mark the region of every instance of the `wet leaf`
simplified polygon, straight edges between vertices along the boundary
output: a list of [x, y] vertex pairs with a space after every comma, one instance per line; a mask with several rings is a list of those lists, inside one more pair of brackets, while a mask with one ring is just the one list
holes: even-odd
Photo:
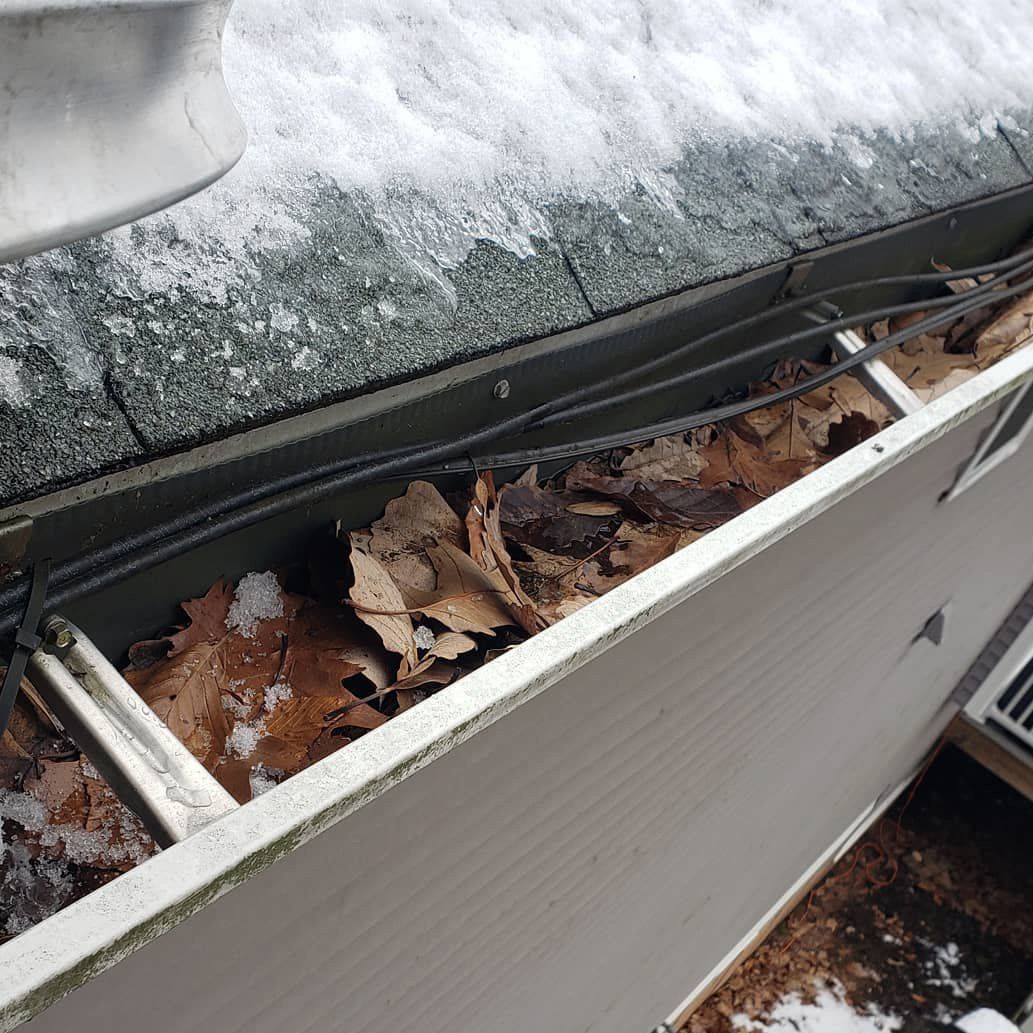
[[512, 541], [550, 552], [566, 553], [572, 556], [586, 556], [612, 535], [620, 523], [619, 508], [607, 500], [593, 499], [571, 492], [555, 491], [535, 486], [521, 486], [505, 485], [499, 493], [499, 513], [501, 530]]
[[225, 637], [216, 642], [203, 642], [193, 645], [170, 660], [162, 661], [141, 672], [126, 671], [127, 678], [151, 709], [208, 769], [212, 770], [224, 752], [230, 729], [221, 698], [222, 686], [230, 683], [232, 676], [227, 669], [225, 651]]
[[670, 481], [648, 481], [627, 477], [611, 477], [595, 474], [586, 463], [578, 463], [566, 476], [568, 486], [593, 491], [622, 500], [630, 508], [663, 523], [686, 528], [719, 526], [742, 511], [735, 498], [727, 491]]

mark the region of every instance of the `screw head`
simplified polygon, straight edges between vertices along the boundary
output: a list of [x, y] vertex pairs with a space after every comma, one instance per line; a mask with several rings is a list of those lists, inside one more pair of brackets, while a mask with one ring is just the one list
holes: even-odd
[[59, 649], [64, 649], [69, 647], [74, 644], [74, 637], [67, 625], [63, 622], [56, 622], [47, 629], [46, 636], [47, 643]]
[[502, 379], [495, 384], [493, 390], [493, 396], [497, 399], [507, 399], [511, 390], [509, 381], [506, 379]]

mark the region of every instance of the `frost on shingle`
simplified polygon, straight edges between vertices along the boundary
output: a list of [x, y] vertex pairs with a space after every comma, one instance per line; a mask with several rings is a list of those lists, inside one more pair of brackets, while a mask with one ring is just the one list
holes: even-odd
[[263, 573], [249, 573], [241, 579], [236, 589], [234, 598], [226, 618], [226, 627], [231, 631], [237, 631], [246, 638], [253, 638], [261, 621], [282, 616], [284, 612], [282, 593], [275, 575], [268, 571]]
[[24, 404], [27, 398], [27, 393], [22, 381], [20, 373], [20, 366], [17, 360], [8, 355], [0, 355], [0, 402], [12, 407], [19, 407]]

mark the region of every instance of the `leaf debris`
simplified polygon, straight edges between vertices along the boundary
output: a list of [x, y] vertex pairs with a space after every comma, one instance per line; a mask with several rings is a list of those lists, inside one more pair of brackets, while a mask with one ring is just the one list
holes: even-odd
[[[649, 441], [580, 463], [542, 483], [535, 467], [498, 489], [490, 471], [478, 475], [466, 499], [454, 506], [430, 482], [414, 480], [369, 528], [318, 537], [298, 571], [247, 573], [235, 586], [217, 578], [204, 595], [181, 603], [186, 621], [166, 634], [131, 646], [125, 676], [157, 714], [239, 802], [252, 799], [633, 577], [854, 446], [890, 422], [890, 412], [850, 375], [825, 386], [731, 421]], [[0, 942], [146, 857], [155, 849], [140, 824], [57, 729], [31, 691], [22, 692], [0, 748]], [[1026, 297], [885, 354], [882, 360], [928, 401], [1024, 344], [1033, 336], [1033, 301]], [[809, 361], [785, 360], [748, 393], [760, 398], [826, 367]], [[877, 341], [902, 323], [861, 328]], [[302, 591], [285, 590], [287, 575]]]

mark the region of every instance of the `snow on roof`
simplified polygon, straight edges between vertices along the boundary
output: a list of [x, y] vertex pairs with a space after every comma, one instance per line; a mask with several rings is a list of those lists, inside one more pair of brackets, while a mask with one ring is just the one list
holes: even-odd
[[1023, 43], [1033, 22], [1026, 0], [987, 0], [977, 5], [944, 5], [937, 0], [685, 0], [681, 3], [551, 0], [236, 0], [226, 34], [225, 71], [250, 133], [249, 149], [236, 170], [195, 198], [113, 233], [0, 268], [0, 499], [20, 498], [196, 444], [574, 327], [632, 307], [1031, 183], [1033, 165], [1033, 54]]
[[[237, 0], [225, 36], [225, 72], [249, 131], [249, 150], [235, 171], [203, 194], [116, 236], [122, 259], [146, 290], [167, 291], [185, 283], [216, 301], [225, 300], [226, 281], [247, 275], [249, 251], [285, 247], [310, 233], [299, 214], [316, 180], [370, 196], [377, 221], [391, 240], [449, 291], [447, 276], [479, 238], [493, 240], [519, 256], [533, 252], [532, 235], [550, 236], [544, 206], [555, 198], [616, 200], [638, 182], [659, 206], [673, 207], [680, 186], [665, 170], [693, 142], [729, 138], [839, 145], [864, 170], [877, 160], [867, 138], [878, 129], [907, 136], [917, 125], [954, 127], [973, 139], [996, 133], [998, 116], [1029, 101], [1033, 56], [1017, 26], [1030, 20], [1024, 0], [988, 0], [976, 5], [890, 0], [695, 0], [691, 3], [552, 0], [362, 0], [346, 4], [309, 0]], [[172, 231], [178, 248], [166, 247]]]

